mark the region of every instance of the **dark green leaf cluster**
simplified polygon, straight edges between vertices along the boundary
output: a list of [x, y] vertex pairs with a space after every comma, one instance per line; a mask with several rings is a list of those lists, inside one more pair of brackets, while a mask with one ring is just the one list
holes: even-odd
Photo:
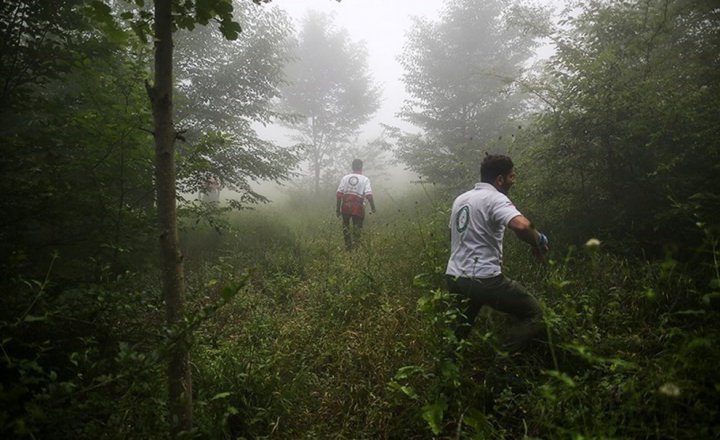
[[[172, 27], [174, 32], [181, 29], [192, 31], [198, 24], [204, 26], [213, 21], [217, 22], [220, 31], [224, 37], [230, 40], [236, 40], [242, 31], [240, 24], [234, 20], [234, 6], [232, 0], [172, 0], [171, 5], [173, 17]], [[152, 34], [152, 29], [154, 21], [154, 14], [151, 8], [152, 3], [144, 0], [128, 0], [123, 5], [112, 5], [117, 8], [124, 8], [117, 13], [117, 17], [129, 25], [134, 32], [142, 41], [147, 42]], [[102, 23], [115, 26], [116, 17], [113, 10], [105, 1], [95, 0], [90, 2], [90, 6]], [[253, 0], [257, 3], [262, 3], [264, 0]]]
[[[700, 243], [702, 238], [692, 221], [693, 211], [675, 208], [702, 193], [716, 193], [720, 183], [717, 116], [720, 112], [720, 26], [716, 5], [703, 0], [692, 1], [607, 2], [582, 2], [579, 16], [567, 20], [565, 30], [556, 36], [558, 51], [549, 64], [544, 90], [549, 106], [539, 117], [537, 128], [526, 141], [533, 149], [531, 164], [525, 168], [538, 179], [533, 179], [533, 199], [543, 205], [543, 211], [557, 226], [557, 231], [573, 239], [592, 236], [615, 238], [620, 249], [638, 242], [647, 250], [660, 254], [663, 246], [675, 246], [684, 252]], [[707, 211], [701, 221], [717, 223]]]
[[60, 250], [61, 256], [56, 265], [56, 276], [85, 279], [100, 277], [107, 265], [119, 267], [125, 264], [131, 250], [146, 249], [153, 211], [152, 153], [147, 147], [152, 140], [145, 130], [149, 123], [146, 95], [142, 86], [147, 60], [143, 48], [130, 42], [119, 44], [93, 29], [94, 16], [76, 13], [82, 2], [66, 1], [49, 6], [46, 2], [17, 2], [2, 5], [2, 22], [6, 24], [7, 38], [0, 54], [4, 71], [3, 107], [0, 111], [0, 134], [2, 179], [0, 186], [4, 194], [0, 207], [6, 214], [0, 230], [2, 272], [36, 274], [38, 267], [45, 267], [52, 250]]

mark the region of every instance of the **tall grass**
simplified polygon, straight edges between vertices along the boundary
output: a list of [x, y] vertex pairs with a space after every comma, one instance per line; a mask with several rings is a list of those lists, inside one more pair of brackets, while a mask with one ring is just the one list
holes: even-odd
[[350, 253], [343, 250], [339, 222], [330, 209], [286, 212], [273, 209], [234, 219], [240, 235], [223, 252], [233, 270], [244, 270], [250, 260], [256, 262], [242, 291], [203, 328], [195, 347], [196, 375], [201, 401], [207, 401], [207, 420], [212, 419], [213, 434], [233, 438], [392, 438], [710, 438], [718, 432], [714, 402], [720, 382], [714, 365], [720, 359], [716, 326], [717, 312], [705, 302], [696, 282], [672, 259], [659, 262], [628, 261], [599, 251], [572, 248], [555, 250], [546, 266], [533, 261], [524, 245], [508, 236], [506, 273], [527, 285], [543, 304], [549, 338], [520, 357], [506, 358], [494, 348], [508, 318], [489, 309], [483, 312], [456, 362], [448, 362], [447, 349], [452, 349], [447, 324], [457, 313], [444, 289], [443, 273], [447, 252], [447, 201], [421, 192], [407, 201], [367, 219], [362, 246]]
[[[292, 209], [274, 206], [229, 215], [221, 232], [200, 225], [186, 230], [182, 238], [187, 263], [188, 317], [185, 326], [194, 333], [192, 357], [196, 427], [190, 438], [265, 439], [584, 439], [705, 439], [719, 436], [717, 396], [720, 389], [717, 291], [720, 286], [716, 236], [706, 229], [707, 242], [692, 267], [675, 260], [671, 253], [662, 261], [635, 261], [613, 255], [601, 248], [556, 245], [545, 265], [532, 259], [526, 246], [510, 235], [506, 240], [505, 272], [535, 293], [544, 310], [547, 338], [519, 356], [510, 357], [496, 350], [509, 321], [506, 315], [483, 309], [468, 340], [456, 341], [450, 329], [459, 312], [446, 290], [443, 276], [447, 257], [449, 198], [422, 187], [416, 193], [381, 205], [380, 212], [367, 218], [360, 247], [346, 252], [332, 202], [294, 204]], [[164, 352], [175, 329], [164, 329], [159, 284], [152, 270], [119, 275], [103, 284], [64, 289], [41, 280], [8, 280], [17, 307], [2, 314], [4, 373], [0, 419], [3, 434], [32, 438], [162, 438], [168, 430], [165, 418]]]

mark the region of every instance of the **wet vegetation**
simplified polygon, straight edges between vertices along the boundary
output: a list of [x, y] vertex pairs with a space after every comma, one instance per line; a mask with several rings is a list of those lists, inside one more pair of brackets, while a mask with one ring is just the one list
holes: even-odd
[[[448, 328], [456, 315], [442, 283], [446, 256], [447, 199], [409, 193], [404, 203], [370, 218], [361, 248], [344, 252], [339, 226], [330, 209], [284, 210], [272, 207], [229, 217], [230, 228], [220, 235], [211, 228], [197, 228], [184, 234], [188, 279], [188, 317], [183, 331], [193, 331], [192, 362], [197, 436], [211, 438], [713, 438], [717, 429], [715, 401], [718, 379], [717, 292], [693, 268], [671, 258], [649, 261], [623, 257], [592, 247], [556, 248], [546, 266], [534, 261], [523, 243], [508, 238], [507, 273], [529, 286], [543, 304], [550, 338], [519, 357], [506, 357], [496, 349], [507, 318], [492, 311], [483, 312], [469, 340], [459, 348]], [[54, 438], [152, 438], [166, 431], [163, 354], [172, 340], [164, 326], [158, 281], [153, 271], [129, 271], [97, 283], [62, 288], [51, 267], [45, 280], [14, 279], [15, 309], [4, 309], [15, 319], [3, 322], [6, 378], [3, 394], [6, 432], [40, 437], [52, 431]], [[698, 262], [717, 272], [716, 254], [708, 253]], [[456, 363], [450, 362], [446, 353], [457, 348], [461, 354]]]
[[[0, 157], [3, 219], [0, 225], [0, 432], [4, 438], [433, 439], [709, 439], [718, 437], [720, 262], [718, 124], [720, 109], [720, 11], [712, 0], [586, 1], [573, 6], [554, 29], [535, 8], [513, 8], [501, 1], [453, 0], [435, 22], [417, 22], [402, 57], [410, 97], [402, 115], [423, 129], [421, 136], [390, 128], [381, 146], [423, 177], [407, 191], [382, 190], [382, 176], [372, 176], [378, 213], [367, 218], [361, 246], [344, 251], [339, 220], [334, 215], [335, 165], [325, 155], [307, 188], [286, 189], [287, 201], [262, 205], [252, 180], [288, 180], [303, 155], [260, 138], [250, 124], [285, 117], [290, 125], [303, 122], [275, 105], [282, 95], [282, 64], [291, 60], [291, 25], [282, 14], [238, 6], [248, 40], [207, 42], [186, 23], [178, 79], [176, 116], [187, 129], [177, 150], [179, 225], [184, 271], [184, 313], [178, 323], [167, 325], [154, 197], [151, 117], [144, 84], [150, 63], [149, 44], [119, 20], [142, 17], [144, 1], [125, 4], [67, 0], [50, 7], [48, 2], [5, 2], [0, 6], [2, 90]], [[444, 285], [449, 207], [455, 194], [475, 181], [474, 166], [487, 151], [507, 152], [514, 157], [520, 177], [510, 197], [550, 238], [551, 253], [545, 263], [533, 259], [526, 245], [507, 235], [504, 273], [528, 286], [543, 306], [547, 337], [517, 357], [498, 351], [508, 317], [484, 309], [467, 341], [457, 341], [450, 329], [458, 314]], [[179, 432], [168, 399], [168, 357], [182, 343], [189, 346], [193, 417], [191, 430]], [[533, 71], [512, 70], [527, 57], [528, 35], [550, 37], [557, 45], [556, 55]], [[208, 175], [217, 176], [240, 196], [219, 205], [192, 200]], [[485, 41], [506, 41], [503, 47], [470, 44], [479, 29], [507, 29]], [[497, 61], [484, 80], [477, 60], [505, 53], [508, 63]], [[213, 80], [223, 75], [238, 83], [231, 101]], [[354, 148], [332, 131], [339, 159]], [[249, 61], [220, 67], [230, 52]], [[476, 53], [466, 64], [451, 57]]]

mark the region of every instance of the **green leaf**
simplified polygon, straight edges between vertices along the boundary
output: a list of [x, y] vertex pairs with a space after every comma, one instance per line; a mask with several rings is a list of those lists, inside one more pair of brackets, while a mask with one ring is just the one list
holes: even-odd
[[43, 321], [47, 319], [47, 315], [40, 316], [30, 315], [29, 314], [25, 316], [24, 321], [27, 322], [34, 322]]
[[711, 305], [715, 305], [720, 304], [720, 292], [711, 292], [711, 293], [704, 295], [702, 298], [703, 303], [709, 306]]
[[570, 387], [574, 387], [577, 385], [572, 378], [565, 373], [555, 370], [547, 370], [542, 373], [558, 380], [564, 384]]
[[413, 286], [416, 287], [422, 288], [426, 288], [430, 286], [430, 284], [427, 278], [428, 278], [430, 274], [424, 273], [420, 274], [418, 274], [414, 276], [413, 281]]
[[128, 33], [117, 27], [111, 27], [106, 30], [105, 33], [109, 41], [118, 44], [123, 44], [127, 42]]
[[231, 1], [225, 0], [220, 0], [215, 3], [214, 8], [218, 16], [225, 18], [232, 15], [233, 7]]
[[422, 409], [422, 417], [429, 425], [434, 435], [438, 435], [442, 430], [441, 426], [445, 411], [447, 408], [447, 402], [443, 397], [431, 404], [425, 405]]
[[97, 16], [110, 16], [112, 10], [109, 5], [108, 5], [104, 2], [99, 0], [95, 0], [90, 3], [91, 9], [99, 15]]
[[240, 24], [229, 19], [221, 21], [220, 30], [224, 37], [230, 40], [236, 40], [242, 30]]
[[683, 310], [675, 312], [676, 315], [682, 315], [697, 316], [706, 314], [706, 310]]
[[417, 311], [422, 312], [426, 313], [431, 312], [433, 308], [433, 304], [429, 297], [424, 296], [420, 298], [419, 298], [417, 302]]
[[468, 426], [472, 428], [477, 432], [487, 432], [490, 425], [485, 414], [480, 411], [476, 409], [470, 409], [463, 419], [463, 423]]
[[210, 400], [211, 401], [222, 399], [224, 399], [230, 396], [231, 396], [232, 393], [230, 392], [221, 392], [212, 397]]
[[399, 391], [414, 400], [418, 399], [418, 395], [412, 387], [403, 385], [393, 380], [388, 385], [388, 389], [395, 391]]
[[111, 8], [105, 2], [96, 0], [91, 2], [88, 10], [87, 15], [98, 24], [99, 24], [101, 28], [111, 28], [115, 26], [115, 22], [113, 17]]
[[401, 380], [406, 379], [416, 374], [424, 372], [423, 371], [422, 367], [413, 365], [409, 366], [400, 367], [395, 375], [395, 380]]
[[688, 348], [692, 350], [702, 348], [712, 348], [712, 340], [708, 338], [701, 338], [697, 337], [693, 339], [688, 343]]
[[460, 375], [459, 369], [456, 363], [448, 360], [444, 360], [441, 364], [441, 373], [444, 378], [453, 380], [457, 380]]
[[238, 288], [232, 285], [228, 285], [224, 286], [221, 292], [222, 297], [225, 301], [229, 301], [231, 299], [239, 292]]

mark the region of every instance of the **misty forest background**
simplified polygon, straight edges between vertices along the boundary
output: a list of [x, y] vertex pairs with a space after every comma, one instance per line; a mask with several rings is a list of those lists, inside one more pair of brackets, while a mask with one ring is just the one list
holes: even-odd
[[[327, 15], [312, 12], [297, 26], [272, 3], [220, 0], [156, 1], [174, 8], [173, 108], [175, 188], [165, 191], [153, 144], [158, 141], [157, 48], [152, 1], [13, 0], [0, 5], [0, 149], [0, 284], [0, 431], [3, 438], [114, 438], [555, 439], [706, 439], [720, 437], [718, 312], [720, 299], [720, 7], [715, 0], [583, 0], [571, 4], [555, 18], [538, 4], [500, 0], [447, 0], [439, 17], [415, 20], [399, 56], [408, 97], [398, 115], [416, 131], [386, 124], [378, 138], [361, 142], [360, 130], [380, 108], [382, 93], [367, 65], [367, 52]], [[508, 358], [496, 350], [508, 318], [489, 310], [482, 313], [468, 342], [458, 343], [448, 329], [457, 315], [442, 278], [448, 253], [447, 225], [451, 199], [476, 181], [479, 163], [487, 151], [511, 154], [520, 176], [510, 197], [550, 240], [551, 254], [543, 265], [513, 235], [506, 238], [505, 273], [529, 287], [543, 305], [548, 338], [521, 357]], [[380, 211], [367, 219], [362, 247], [345, 253], [333, 205], [336, 184], [354, 156], [364, 158]], [[181, 315], [167, 310], [160, 223], [166, 194], [178, 205], [170, 223], [179, 225]], [[292, 136], [292, 147], [280, 146], [258, 134], [262, 125], [281, 124]], [[388, 170], [399, 165], [420, 177], [403, 191], [389, 183]], [[196, 200], [208, 177], [223, 183], [221, 204]], [[282, 200], [270, 204], [255, 182], [284, 183]], [[550, 41], [556, 50], [549, 59], [534, 59], [534, 50]]]

